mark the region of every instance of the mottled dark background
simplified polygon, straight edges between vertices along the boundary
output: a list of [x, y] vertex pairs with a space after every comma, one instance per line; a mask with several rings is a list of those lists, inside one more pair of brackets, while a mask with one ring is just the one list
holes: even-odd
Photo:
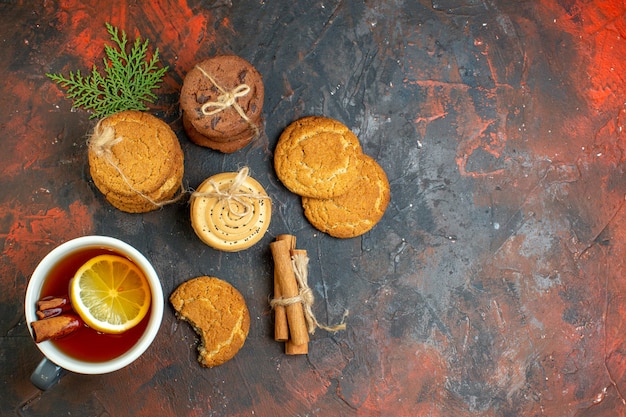
[[[4, 1], [0, 3], [0, 239], [2, 252], [0, 266], [0, 414], [26, 416], [76, 415], [85, 416], [606, 416], [626, 416], [626, 279], [625, 147], [626, 7], [623, 0], [388, 0], [86, 1]], [[88, 233], [120, 237], [145, 253], [158, 270], [167, 297], [179, 283], [199, 275], [214, 275], [233, 283], [245, 297], [251, 312], [251, 331], [245, 346], [233, 360], [215, 369], [202, 369], [196, 362], [196, 336], [188, 325], [178, 322], [168, 304], [156, 343], [128, 368], [103, 376], [66, 375], [54, 389], [40, 393], [28, 380], [41, 355], [28, 334], [22, 307], [26, 284], [37, 262], [57, 244]], [[148, 214], [134, 215], [112, 209], [93, 185], [88, 173], [85, 140], [95, 121], [64, 98], [64, 91], [46, 77], [45, 72], [89, 71], [94, 63], [101, 65], [104, 45], [110, 42], [105, 21], [150, 41], [170, 69], [151, 112], [167, 121], [177, 133], [185, 153], [185, 184], [192, 189], [210, 175], [247, 166], [272, 197], [274, 212], [268, 235], [252, 249], [231, 254], [214, 251], [194, 236], [185, 201]], [[359, 238], [338, 240], [318, 232], [304, 219], [299, 199], [279, 183], [272, 169], [272, 151], [283, 127], [304, 115], [322, 115], [341, 120], [359, 136], [365, 153], [375, 158], [388, 174], [393, 199], [377, 228]], [[253, 63], [265, 78], [265, 137], [242, 151], [227, 156], [191, 144], [182, 129], [177, 100], [184, 75], [196, 62], [218, 53], [236, 53]], [[267, 303], [272, 290], [272, 262], [267, 244], [280, 233], [292, 233], [311, 256], [310, 279], [316, 297], [315, 312], [320, 322], [335, 324], [348, 309], [347, 330], [334, 334], [318, 330], [312, 337], [309, 356], [288, 357], [272, 338], [272, 316]]]

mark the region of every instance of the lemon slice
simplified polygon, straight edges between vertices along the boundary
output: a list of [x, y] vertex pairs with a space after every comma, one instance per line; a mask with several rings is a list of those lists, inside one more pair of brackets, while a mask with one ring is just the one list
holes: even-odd
[[75, 275], [70, 285], [70, 297], [74, 309], [87, 325], [96, 330], [105, 333], [121, 333], [137, 325], [145, 316], [149, 310], [151, 299], [150, 287], [143, 273], [133, 262], [121, 256], [107, 254], [94, 257], [81, 266]]

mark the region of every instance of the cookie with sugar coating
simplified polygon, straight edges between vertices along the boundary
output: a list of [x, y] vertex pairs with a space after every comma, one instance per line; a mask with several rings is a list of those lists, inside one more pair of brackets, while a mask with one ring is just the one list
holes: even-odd
[[276, 173], [281, 182], [292, 192], [305, 197], [322, 198], [328, 198], [341, 195], [350, 189], [357, 178], [363, 164], [361, 147], [358, 138], [343, 124], [336, 120], [320, 116], [309, 116], [297, 120], [289, 125], [280, 136], [274, 154], [274, 165]]
[[122, 211], [137, 213], [158, 209], [165, 202], [171, 199], [181, 187], [184, 170], [184, 156], [177, 137], [168, 124], [156, 117], [145, 112], [129, 110], [117, 113], [102, 119], [95, 128], [89, 140], [88, 158], [91, 177], [95, 185], [111, 204]]
[[305, 216], [316, 229], [338, 238], [352, 238], [363, 234], [372, 229], [382, 217], [390, 201], [390, 186], [385, 172], [373, 158], [364, 154], [360, 157], [364, 163], [356, 181], [347, 192], [339, 196], [327, 199], [322, 199], [303, 197], [302, 202]]
[[243, 346], [249, 332], [250, 320], [249, 312], [244, 298], [239, 291], [227, 282], [215, 277], [201, 276], [182, 283], [170, 296], [170, 301], [176, 312], [176, 316], [180, 319], [188, 322], [201, 338], [201, 342], [198, 348], [198, 362], [205, 367], [212, 367], [220, 365], [233, 358]]

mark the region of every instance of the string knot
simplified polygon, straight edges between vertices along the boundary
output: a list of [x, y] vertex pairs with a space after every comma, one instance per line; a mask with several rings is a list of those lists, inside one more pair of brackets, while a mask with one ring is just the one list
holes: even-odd
[[[240, 189], [248, 177], [249, 171], [249, 167], [243, 167], [238, 173], [230, 185], [222, 190], [214, 180], [210, 179], [208, 181], [212, 188], [212, 191], [200, 192], [197, 191], [192, 193], [193, 198], [205, 197], [216, 198], [220, 201], [226, 201], [229, 213], [237, 217], [244, 217], [253, 209], [253, 205], [249, 199], [269, 199], [269, 196], [256, 193], [250, 193], [240, 192]], [[243, 207], [243, 211], [239, 211], [239, 207]]]
[[122, 141], [122, 137], [115, 137], [115, 131], [112, 127], [108, 126], [103, 127], [100, 120], [94, 128], [94, 132], [88, 141], [89, 148], [93, 150], [97, 157], [112, 158], [112, 147]]
[[240, 84], [233, 89], [229, 91], [219, 85], [215, 79], [201, 67], [197, 65], [195, 66], [218, 90], [220, 94], [215, 101], [210, 101], [203, 104], [200, 111], [206, 116], [214, 115], [232, 107], [250, 127], [253, 131], [256, 137], [259, 133], [259, 129], [247, 116], [241, 106], [237, 103], [237, 98], [243, 97], [250, 93], [251, 89], [248, 85], [244, 83]]
[[[294, 254], [292, 257], [292, 266], [297, 283], [299, 288], [298, 295], [293, 297], [284, 297], [273, 299], [269, 302], [272, 307], [279, 306], [287, 306], [292, 304], [301, 303], [303, 306], [304, 314], [307, 325], [307, 329], [310, 334], [314, 334], [316, 328], [320, 328], [327, 331], [334, 332], [346, 329], [346, 325], [343, 321], [339, 324], [334, 326], [327, 326], [318, 322], [313, 311], [314, 299], [313, 291], [308, 285], [308, 265], [309, 259], [306, 254]], [[347, 315], [348, 310], [344, 314], [344, 320]]]
[[[243, 97], [250, 92], [250, 87], [246, 84], [241, 84], [230, 91], [224, 91], [217, 97], [217, 101], [212, 101], [202, 104], [201, 110], [204, 115], [209, 116], [216, 114], [230, 107], [240, 108], [236, 101], [238, 97]], [[242, 117], [247, 118], [244, 113]]]
[[312, 291], [311, 288], [307, 287], [305, 288], [300, 288], [299, 291], [299, 298], [303, 305], [308, 306], [312, 306], [314, 303], [314, 296]]

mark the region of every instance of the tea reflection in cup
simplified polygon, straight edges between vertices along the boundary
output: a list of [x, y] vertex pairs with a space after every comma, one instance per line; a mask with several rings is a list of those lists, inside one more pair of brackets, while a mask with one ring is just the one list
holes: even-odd
[[31, 376], [32, 383], [40, 389], [45, 390], [54, 385], [66, 371], [81, 374], [103, 374], [113, 372], [123, 368], [131, 363], [141, 356], [152, 343], [158, 332], [162, 319], [164, 307], [164, 297], [159, 277], [150, 262], [136, 249], [130, 245], [116, 238], [105, 236], [84, 236], [65, 242], [54, 249], [42, 259], [35, 269], [28, 283], [25, 299], [25, 317], [30, 332], [34, 340], [34, 335], [30, 324], [38, 319], [37, 314], [37, 301], [42, 298], [42, 290], [49, 276], [64, 263], [83, 254], [98, 251], [108, 251], [128, 258], [143, 272], [149, 284], [151, 291], [151, 305], [143, 333], [137, 335], [137, 341], [118, 356], [104, 360], [89, 360], [69, 354], [61, 348], [52, 340], [43, 341], [36, 344], [44, 357]]

